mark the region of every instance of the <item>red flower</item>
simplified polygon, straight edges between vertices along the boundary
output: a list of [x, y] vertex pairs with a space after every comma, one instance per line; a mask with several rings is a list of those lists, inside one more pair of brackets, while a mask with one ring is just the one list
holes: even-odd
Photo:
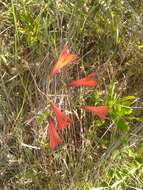
[[54, 126], [54, 120], [50, 117], [48, 120], [49, 123], [48, 132], [50, 144], [50, 148], [53, 150], [56, 150], [54, 149], [58, 146], [56, 145], [62, 144], [62, 141], [59, 136], [55, 127]]
[[68, 125], [69, 124], [71, 123], [71, 119], [67, 116], [66, 115], [63, 111], [62, 113], [61, 111], [56, 105], [56, 104], [51, 101], [51, 103], [50, 101], [51, 107], [54, 112], [57, 119], [59, 129], [60, 128], [66, 128]]
[[109, 107], [107, 106], [82, 106], [81, 108], [88, 111], [93, 112], [99, 117], [105, 119], [106, 119], [106, 115], [107, 117]]
[[69, 85], [67, 86], [73, 86], [77, 87], [81, 86], [90, 87], [94, 87], [98, 84], [97, 83], [95, 80], [96, 73], [94, 72], [85, 77], [81, 79], [77, 80], [75, 80], [71, 81]]
[[59, 72], [61, 68], [62, 68], [66, 65], [70, 63], [75, 60], [77, 56], [76, 55], [75, 53], [69, 53], [69, 51], [67, 47], [65, 46], [62, 50], [59, 57], [57, 61], [53, 67], [51, 72], [51, 76], [53, 76]]

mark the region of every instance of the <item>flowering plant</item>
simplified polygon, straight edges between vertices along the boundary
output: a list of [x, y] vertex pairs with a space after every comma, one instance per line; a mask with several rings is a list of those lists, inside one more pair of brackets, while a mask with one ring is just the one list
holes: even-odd
[[[48, 127], [48, 132], [50, 144], [50, 148], [53, 150], [58, 146], [56, 145], [62, 144], [62, 141], [59, 135], [57, 130], [62, 129], [63, 129], [67, 128], [70, 123], [72, 122], [71, 118], [61, 111], [57, 105], [51, 99], [50, 102], [50, 106], [52, 111], [54, 112], [58, 125], [57, 129], [54, 126], [54, 119], [50, 116], [48, 119], [49, 126]], [[61, 71], [62, 68], [76, 60], [77, 56], [75, 53], [70, 53], [67, 46], [65, 46], [62, 50], [57, 61], [54, 65], [51, 70], [51, 76], [52, 78]], [[67, 86], [68, 87], [94, 87], [97, 85], [97, 81], [95, 80], [96, 74], [97, 73], [93, 72], [88, 75], [80, 79], [71, 81]], [[97, 116], [103, 119], [106, 119], [108, 113], [109, 107], [105, 105], [99, 106], [92, 106], [89, 105], [85, 106], [81, 106], [81, 109], [95, 113]]]

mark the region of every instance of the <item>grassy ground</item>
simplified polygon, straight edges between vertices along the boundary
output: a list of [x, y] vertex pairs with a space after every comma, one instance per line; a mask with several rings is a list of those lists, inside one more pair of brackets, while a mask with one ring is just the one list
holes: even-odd
[[[143, 153], [143, 109], [143, 102], [142, 104], [143, 92], [142, 88], [143, 80], [143, 0], [99, 0], [95, 1], [91, 0], [73, 0], [69, 1], [51, 0], [0, 0], [0, 7], [0, 124], [0, 189], [9, 190], [48, 190], [71, 190], [91, 190], [94, 188], [109, 189], [143, 189], [143, 161], [142, 157]], [[55, 99], [62, 106], [71, 113], [73, 121], [72, 125], [61, 134], [64, 140], [64, 146], [53, 152], [50, 150], [47, 135], [47, 118], [50, 113], [49, 104], [46, 97]], [[51, 67], [57, 58], [64, 44], [68, 44], [69, 50], [76, 52], [78, 56], [76, 63], [68, 67], [57, 76], [50, 87], [48, 85], [48, 80]], [[72, 79], [77, 79], [93, 71], [97, 73], [98, 84], [97, 88], [91, 89], [68, 89], [62, 87]], [[105, 121], [98, 119], [93, 115], [80, 110], [78, 106], [88, 104], [95, 105], [106, 104], [112, 107], [109, 113], [109, 118]]]

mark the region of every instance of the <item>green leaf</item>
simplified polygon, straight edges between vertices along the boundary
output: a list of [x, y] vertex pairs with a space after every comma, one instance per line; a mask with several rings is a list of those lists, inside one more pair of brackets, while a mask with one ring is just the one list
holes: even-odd
[[135, 96], [127, 96], [125, 97], [120, 99], [120, 101], [123, 101], [121, 102], [126, 101], [132, 100], [136, 98]]
[[129, 123], [126, 121], [122, 119], [119, 119], [116, 123], [118, 129], [120, 129], [122, 131], [127, 131], [129, 128]]
[[123, 115], [129, 115], [133, 112], [132, 108], [128, 108], [123, 106], [121, 106], [121, 115], [125, 116]]
[[143, 117], [136, 117], [133, 116], [128, 118], [130, 120], [135, 120], [141, 122], [143, 121]]
[[37, 119], [38, 124], [42, 124], [46, 121], [49, 114], [50, 113], [46, 111], [41, 113], [37, 116], [36, 120]]

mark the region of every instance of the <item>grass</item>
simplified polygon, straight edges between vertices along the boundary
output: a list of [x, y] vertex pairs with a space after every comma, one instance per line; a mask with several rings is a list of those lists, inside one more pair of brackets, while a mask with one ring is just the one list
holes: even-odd
[[[142, 157], [143, 149], [142, 134], [143, 136], [142, 101], [143, 95], [141, 87], [143, 79], [142, 17], [143, 3], [139, 0], [124, 0], [110, 1], [100, 0], [96, 1], [88, 0], [71, 1], [33, 0], [6, 0], [0, 2], [0, 43], [1, 47], [0, 52], [0, 189], [8, 190], [13, 189], [37, 190], [41, 189], [60, 190], [80, 189], [89, 190], [101, 188], [102, 189], [143, 189], [143, 162]], [[65, 144], [54, 152], [50, 151], [47, 134], [47, 118], [50, 113], [49, 104], [47, 99], [52, 97], [72, 114], [73, 123], [67, 130], [60, 132]], [[54, 80], [49, 88], [49, 75], [51, 67], [57, 58], [61, 50], [66, 42], [71, 51], [77, 52], [78, 58], [76, 64], [70, 66], [63, 70]], [[94, 89], [67, 89], [62, 87], [72, 79], [77, 79], [93, 71], [97, 72], [98, 86]], [[89, 104], [94, 105], [106, 104], [112, 107], [109, 113], [109, 118], [105, 121], [99, 119], [89, 113], [79, 110], [77, 106]]]

